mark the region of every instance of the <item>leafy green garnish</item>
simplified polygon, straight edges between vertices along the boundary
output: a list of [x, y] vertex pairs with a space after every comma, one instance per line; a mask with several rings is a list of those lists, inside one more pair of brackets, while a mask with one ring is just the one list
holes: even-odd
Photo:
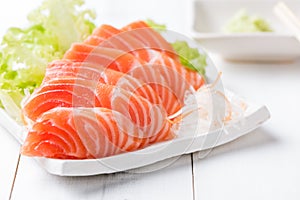
[[202, 54], [200, 54], [198, 49], [189, 47], [188, 43], [185, 41], [177, 41], [171, 44], [174, 49], [177, 53], [179, 55], [181, 64], [188, 68], [188, 69], [197, 71], [201, 74], [204, 75], [205, 73], [205, 67], [207, 66], [206, 59], [206, 55]]
[[18, 28], [14, 27], [9, 29], [4, 36], [0, 48], [0, 106], [5, 108], [8, 113], [11, 107], [12, 102], [6, 102], [12, 100], [15, 105], [20, 108], [20, 104], [25, 94], [25, 91], [31, 92], [40, 85], [43, 79], [48, 62], [61, 58], [65, 52], [73, 42], [79, 42], [84, 40], [87, 36], [91, 34], [95, 26], [93, 22], [95, 15], [93, 11], [80, 8], [84, 4], [84, 0], [45, 0], [40, 7], [33, 11], [28, 15], [29, 27], [25, 28]]
[[152, 28], [159, 32], [161, 32], [166, 31], [167, 27], [165, 24], [159, 24], [152, 20], [150, 19], [148, 19], [144, 21], [148, 24], [146, 25], [148, 25]]
[[[198, 72], [203, 75], [205, 75], [205, 67], [207, 66], [206, 59], [206, 55], [202, 54], [200, 54], [198, 49], [189, 47], [188, 43], [185, 41], [178, 41], [178, 40], [173, 43], [171, 43], [172, 46], [175, 51], [178, 55], [180, 59], [181, 64], [187, 68]], [[145, 21], [149, 26], [159, 32], [163, 32], [167, 29], [166, 25], [157, 23], [152, 20], [149, 19]]]

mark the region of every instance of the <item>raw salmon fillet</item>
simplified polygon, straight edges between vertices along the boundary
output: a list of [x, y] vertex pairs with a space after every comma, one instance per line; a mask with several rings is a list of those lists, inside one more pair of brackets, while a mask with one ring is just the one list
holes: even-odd
[[22, 155], [62, 159], [89, 159], [100, 158], [141, 149], [155, 143], [173, 139], [177, 128], [177, 118], [173, 122], [167, 117], [179, 111], [184, 104], [186, 95], [198, 89], [204, 84], [204, 80], [200, 74], [184, 67], [170, 44], [157, 32], [142, 21], [136, 21], [120, 29], [107, 25], [103, 25], [95, 29], [92, 34], [83, 43], [74, 43], [65, 54], [63, 59], [54, 61], [47, 66], [45, 77], [40, 87], [33, 92], [24, 102], [22, 110], [24, 120], [27, 124], [28, 135], [22, 148]]
[[[71, 159], [101, 158], [117, 154], [136, 150], [142, 148], [151, 144], [151, 138], [141, 137], [139, 135], [144, 135], [140, 129], [124, 116], [118, 112], [103, 108], [55, 108], [43, 114], [41, 117], [33, 126], [29, 131], [28, 136], [22, 148], [22, 154], [29, 156], [37, 156], [50, 158]], [[171, 132], [170, 127], [167, 123], [163, 130], [168, 135], [172, 135]], [[170, 139], [165, 137], [164, 134], [161, 134], [159, 140]]]
[[134, 77], [121, 72], [113, 70], [109, 68], [106, 68], [101, 65], [92, 63], [78, 62], [67, 60], [58, 60], [60, 61], [55, 61], [49, 64], [46, 70], [44, 81], [43, 79], [44, 85], [47, 81], [59, 78], [75, 78], [82, 79], [90, 81], [90, 80], [97, 81], [104, 84], [113, 85], [117, 87], [128, 91], [145, 98], [154, 104], [161, 104], [161, 99], [151, 87], [147, 84], [141, 80]]
[[167, 116], [163, 109], [158, 105], [153, 104], [146, 99], [124, 90], [111, 85], [103, 84], [102, 83], [70, 78], [66, 78], [64, 79], [56, 79], [49, 81], [37, 90], [25, 104], [23, 109], [23, 113], [26, 118], [35, 121], [44, 113], [54, 108], [61, 107], [67, 107], [71, 108], [84, 107], [88, 108], [99, 107], [108, 108], [121, 113], [128, 118], [150, 136], [158, 134], [161, 129]]
[[[132, 76], [150, 85], [155, 92], [160, 96], [163, 105], [169, 115], [173, 114], [179, 110], [183, 105], [184, 98], [187, 91], [191, 92], [200, 87], [204, 84], [204, 80], [201, 75], [196, 72], [187, 69], [173, 59], [162, 53], [152, 50], [142, 50], [147, 52], [147, 54], [152, 54], [146, 56], [148, 60], [130, 54], [124, 51], [98, 46], [93, 46], [85, 44], [74, 44], [71, 48], [65, 55], [65, 59], [74, 59], [74, 61], [89, 63], [101, 63], [107, 68], [122, 72]], [[103, 61], [104, 57], [108, 61]], [[130, 62], [123, 61], [125, 60]]]

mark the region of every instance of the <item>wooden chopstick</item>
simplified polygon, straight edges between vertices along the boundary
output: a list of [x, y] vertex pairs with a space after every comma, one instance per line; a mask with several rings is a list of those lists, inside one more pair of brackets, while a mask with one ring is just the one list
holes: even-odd
[[300, 20], [287, 5], [283, 2], [280, 2], [275, 5], [273, 10], [277, 17], [295, 34], [295, 36], [299, 41], [300, 43]]

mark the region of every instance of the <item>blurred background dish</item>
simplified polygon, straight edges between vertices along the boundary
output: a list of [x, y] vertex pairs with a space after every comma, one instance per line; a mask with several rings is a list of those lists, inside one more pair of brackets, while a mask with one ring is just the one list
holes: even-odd
[[[298, 41], [280, 21], [273, 12], [273, 8], [277, 1], [273, 0], [268, 1], [252, 0], [236, 1], [238, 0], [213, 0], [209, 1], [199, 0], [193, 0], [192, 5], [191, 36], [203, 45], [209, 51], [221, 55], [223, 58], [231, 60], [256, 61], [282, 61], [293, 60], [300, 57], [300, 44]], [[292, 8], [295, 13], [300, 13], [300, 2], [295, 0], [286, 1], [287, 5]]]

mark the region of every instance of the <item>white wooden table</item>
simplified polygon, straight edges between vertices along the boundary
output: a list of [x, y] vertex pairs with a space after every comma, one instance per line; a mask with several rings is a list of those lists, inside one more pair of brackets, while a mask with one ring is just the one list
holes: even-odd
[[[300, 199], [300, 132], [299, 127], [300, 95], [300, 60], [289, 63], [229, 63], [215, 56], [213, 58], [216, 65], [223, 73], [222, 80], [226, 87], [243, 96], [257, 102], [266, 104], [270, 110], [272, 118], [260, 128], [245, 136], [235, 141], [207, 152], [196, 153], [180, 157], [171, 165], [166, 166], [164, 162], [128, 172], [90, 177], [59, 177], [48, 174], [37, 165], [35, 161], [19, 155], [19, 145], [4, 130], [0, 129], [0, 199], [6, 200], [10, 198], [16, 200], [31, 199], [35, 200], [40, 199], [48, 200], [53, 199], [75, 200], [79, 199], [128, 200], [160, 199], [185, 200], [206, 200], [229, 199], [233, 200], [248, 199], [266, 199], [279, 200], [283, 199], [296, 200]], [[89, 4], [97, 8], [99, 18], [98, 23], [112, 23], [116, 25], [121, 25], [140, 17], [145, 16], [164, 22], [169, 22], [169, 27], [180, 32], [187, 32], [186, 21], [188, 17], [188, 6], [184, 0], [172, 0], [164, 1], [154, 0], [148, 1], [132, 0], [122, 3], [122, 0], [107, 0], [103, 2], [89, 1]], [[38, 0], [10, 0], [0, 6], [0, 35], [8, 26], [24, 24], [26, 13], [35, 6]]]

